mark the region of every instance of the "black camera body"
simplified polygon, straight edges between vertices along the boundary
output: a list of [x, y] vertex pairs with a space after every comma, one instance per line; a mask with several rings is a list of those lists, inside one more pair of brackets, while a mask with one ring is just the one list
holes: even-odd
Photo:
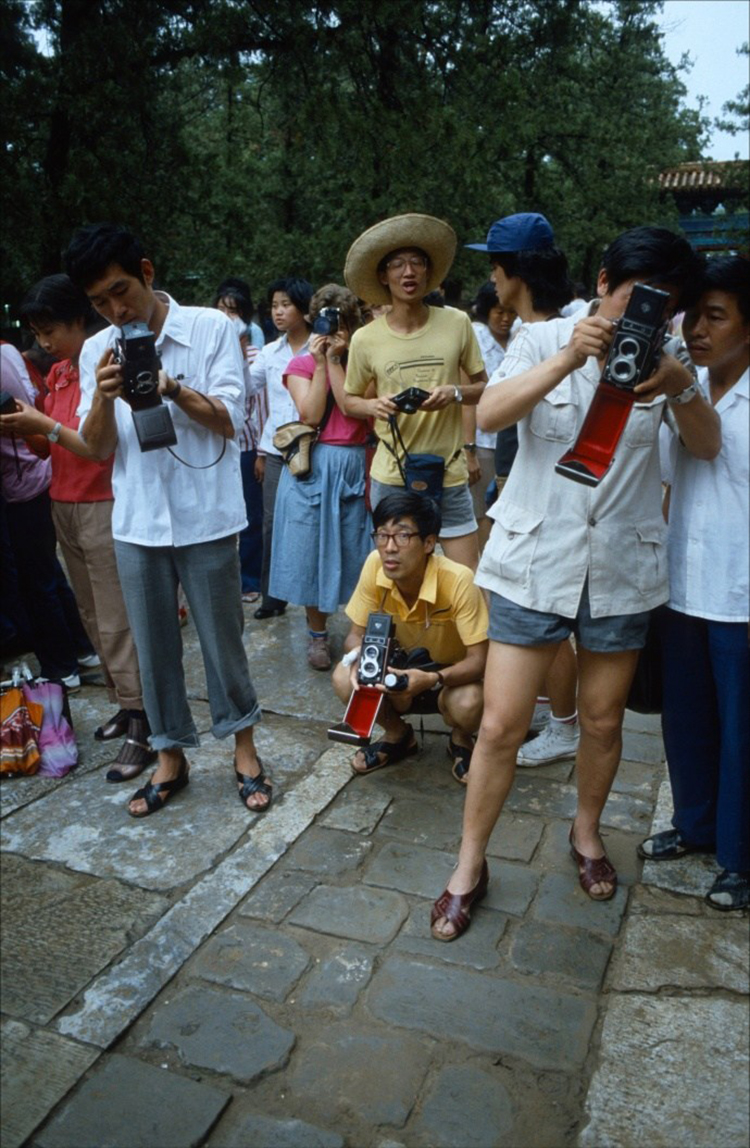
[[360, 685], [371, 687], [383, 683], [388, 667], [391, 662], [396, 643], [394, 618], [389, 614], [381, 613], [370, 613], [362, 641], [357, 675]]
[[176, 444], [177, 439], [171, 416], [158, 391], [159, 373], [161, 361], [155, 346], [155, 336], [144, 322], [134, 322], [123, 325], [121, 335], [115, 346], [115, 360], [123, 367], [123, 380], [124, 398], [130, 405], [140, 448], [143, 452]]
[[664, 313], [670, 301], [668, 293], [641, 283], [636, 282], [625, 312], [617, 324], [600, 380], [622, 389], [632, 391], [636, 385], [650, 377], [657, 365], [666, 327]]
[[417, 387], [412, 386], [394, 396], [389, 396], [402, 414], [414, 414], [429, 396], [429, 392]]
[[340, 308], [336, 307], [326, 307], [321, 309], [312, 324], [312, 332], [317, 335], [328, 336], [338, 332], [340, 324]]
[[0, 415], [8, 415], [16, 412], [16, 401], [14, 396], [9, 392], [0, 390]]

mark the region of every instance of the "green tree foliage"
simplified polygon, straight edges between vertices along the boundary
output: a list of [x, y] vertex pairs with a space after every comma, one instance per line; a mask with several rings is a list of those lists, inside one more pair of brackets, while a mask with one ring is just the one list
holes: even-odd
[[[662, 167], [700, 156], [707, 124], [681, 106], [685, 88], [663, 52], [656, 18], [661, 4], [643, 0], [617, 0], [605, 8], [591, 0], [344, 0], [304, 7], [288, 0], [43, 0], [30, 4], [7, 0], [0, 23], [6, 50], [2, 71], [7, 142], [0, 161], [0, 205], [7, 227], [1, 243], [3, 300], [14, 301], [37, 276], [56, 270], [71, 231], [81, 222], [116, 217], [142, 234], [163, 283], [184, 300], [205, 301], [225, 274], [244, 274], [258, 290], [274, 275], [295, 271], [317, 283], [340, 277], [347, 247], [360, 230], [388, 214], [411, 209], [447, 217], [464, 240], [482, 237], [492, 219], [510, 211], [536, 209], [549, 215], [578, 275], [591, 279], [602, 247], [619, 229], [642, 221], [673, 221], [669, 207], [659, 201], [655, 176]], [[470, 292], [484, 276], [476, 255], [460, 254], [455, 271]]]
[[[715, 123], [716, 127], [733, 135], [746, 134], [750, 131], [750, 83], [738, 95], [736, 99], [728, 101], [723, 105], [722, 111], [727, 118], [716, 118]], [[750, 56], [750, 43], [746, 42], [737, 50], [737, 55]]]

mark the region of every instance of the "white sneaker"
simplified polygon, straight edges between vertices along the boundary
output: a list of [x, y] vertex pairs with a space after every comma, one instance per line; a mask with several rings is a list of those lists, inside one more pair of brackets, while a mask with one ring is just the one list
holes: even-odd
[[550, 705], [548, 700], [541, 702], [537, 699], [529, 728], [533, 732], [540, 732], [547, 726], [550, 716]]
[[101, 661], [97, 653], [92, 654], [78, 657], [78, 663], [79, 667], [83, 667], [85, 669], [91, 669], [101, 667]]
[[579, 728], [577, 723], [568, 727], [550, 723], [537, 737], [521, 746], [517, 756], [517, 766], [522, 767], [533, 767], [548, 764], [556, 761], [575, 758], [579, 742]]
[[71, 691], [79, 689], [81, 685], [80, 674], [76, 673], [61, 678], [62, 683], [67, 687], [68, 691]]

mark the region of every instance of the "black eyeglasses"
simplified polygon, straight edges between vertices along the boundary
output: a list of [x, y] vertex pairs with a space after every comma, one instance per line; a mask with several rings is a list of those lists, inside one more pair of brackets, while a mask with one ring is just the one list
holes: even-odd
[[370, 535], [378, 548], [386, 548], [389, 541], [393, 540], [398, 548], [404, 548], [408, 546], [411, 539], [419, 536], [419, 532], [399, 531], [392, 533], [380, 530], [375, 530]]

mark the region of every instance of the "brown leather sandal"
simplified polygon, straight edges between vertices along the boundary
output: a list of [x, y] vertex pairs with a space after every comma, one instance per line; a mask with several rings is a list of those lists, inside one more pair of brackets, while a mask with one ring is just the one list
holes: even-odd
[[[598, 858], [588, 858], [578, 852], [573, 841], [573, 827], [571, 827], [569, 838], [571, 853], [578, 867], [579, 882], [584, 892], [593, 900], [602, 901], [610, 900], [616, 894], [618, 879], [616, 871], [605, 854]], [[608, 893], [592, 893], [592, 885], [610, 884], [611, 889]]]
[[[487, 861], [485, 859], [477, 885], [466, 894], [453, 894], [446, 889], [434, 903], [431, 912], [431, 933], [434, 939], [445, 942], [453, 941], [458, 938], [468, 929], [471, 920], [470, 907], [482, 900], [486, 895], [488, 887], [489, 877]], [[454, 932], [446, 935], [435, 930], [435, 923], [443, 917], [453, 926]]]

